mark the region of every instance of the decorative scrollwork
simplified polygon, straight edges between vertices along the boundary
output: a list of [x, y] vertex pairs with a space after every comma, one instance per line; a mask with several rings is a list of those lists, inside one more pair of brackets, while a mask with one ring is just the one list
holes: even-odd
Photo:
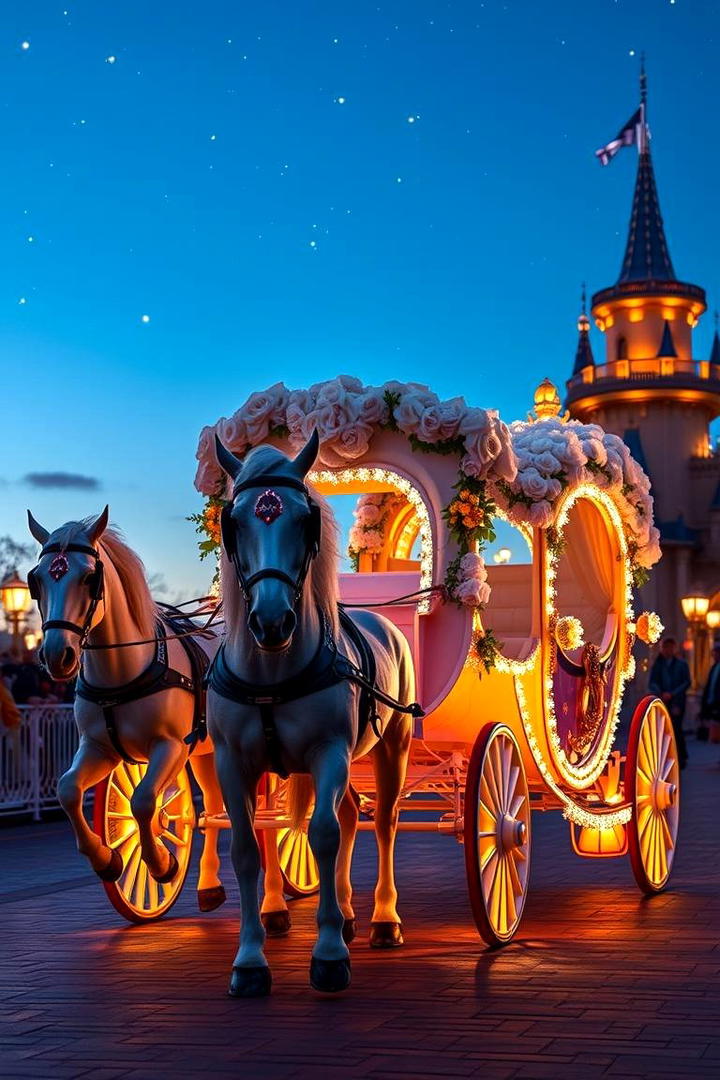
[[569, 734], [568, 741], [570, 748], [580, 755], [584, 754], [592, 744], [599, 730], [604, 715], [606, 688], [606, 676], [598, 646], [592, 643], [584, 645], [582, 657], [582, 665], [584, 672], [583, 680], [578, 699], [576, 718], [576, 732]]

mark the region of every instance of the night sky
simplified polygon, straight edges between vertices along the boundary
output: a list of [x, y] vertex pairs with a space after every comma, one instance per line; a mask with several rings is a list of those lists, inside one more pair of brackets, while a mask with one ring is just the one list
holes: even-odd
[[[194, 531], [183, 519], [201, 503], [192, 486], [199, 428], [235, 410], [250, 392], [282, 378], [292, 388], [347, 372], [374, 384], [390, 378], [428, 382], [442, 397], [463, 393], [470, 403], [499, 409], [506, 420], [525, 416], [536, 384], [546, 373], [561, 385], [572, 367], [581, 280], [593, 291], [616, 281], [624, 248], [637, 156], [630, 147], [603, 170], [593, 156], [636, 109], [639, 53], [647, 52], [653, 156], [672, 258], [680, 278], [706, 287], [711, 310], [720, 303], [717, 116], [720, 99], [720, 15], [717, 0], [608, 0], [352, 3], [110, 0], [63, 4], [6, 0], [0, 23], [0, 97], [3, 151], [0, 173], [0, 281], [3, 455], [0, 464], [1, 532], [24, 538], [26, 505], [49, 527], [109, 505], [152, 572], [163, 572], [171, 589], [193, 595], [207, 586], [210, 571], [196, 561]], [[696, 356], [709, 353], [713, 319], [708, 313], [695, 335]], [[593, 329], [596, 356], [603, 354], [601, 335]]]

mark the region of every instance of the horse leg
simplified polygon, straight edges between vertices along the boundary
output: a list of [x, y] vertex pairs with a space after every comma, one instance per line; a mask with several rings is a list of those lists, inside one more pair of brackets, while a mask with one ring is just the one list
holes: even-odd
[[231, 855], [240, 891], [241, 913], [240, 942], [234, 961], [229, 991], [230, 996], [246, 998], [268, 996], [271, 988], [271, 974], [264, 952], [265, 932], [261, 922], [258, 898], [258, 883], [260, 871], [260, 853], [254, 827], [254, 820], [258, 775], [252, 775], [245, 770], [243, 760], [224, 745], [216, 742], [215, 751], [217, 773], [232, 826]]
[[[284, 893], [284, 884], [279, 862], [277, 842], [278, 833], [276, 829], [264, 829], [262, 837], [265, 857], [264, 894], [261, 909], [261, 919], [268, 937], [282, 937], [287, 935], [291, 927], [291, 920]], [[265, 780], [266, 800], [272, 805], [280, 784], [276, 777], [266, 773]]]
[[84, 815], [82, 805], [85, 791], [107, 777], [119, 760], [82, 738], [69, 770], [60, 777], [57, 786], [58, 799], [72, 826], [78, 851], [88, 858], [93, 870], [104, 880], [113, 881], [118, 879], [123, 869], [120, 854], [103, 844], [100, 838], [89, 826]]
[[[222, 905], [226, 899], [226, 893], [219, 876], [220, 862], [218, 852], [219, 829], [210, 825], [203, 831], [203, 844], [200, 858], [197, 894], [199, 910], [205, 912], [213, 910]], [[224, 805], [215, 768], [214, 754], [210, 753], [201, 755], [196, 754], [190, 760], [193, 774], [202, 792], [203, 804], [206, 815], [214, 816], [223, 813]]]
[[309, 841], [318, 864], [320, 885], [317, 915], [318, 935], [312, 955], [310, 971], [310, 982], [314, 989], [323, 992], [336, 992], [344, 990], [350, 985], [351, 976], [349, 952], [343, 937], [344, 916], [338, 903], [336, 884], [336, 873], [340, 841], [340, 827], [337, 810], [348, 786], [349, 764], [347, 746], [331, 745], [315, 755], [310, 767], [315, 787], [315, 806], [309, 824]]
[[159, 793], [179, 775], [187, 760], [187, 746], [180, 740], [157, 740], [151, 747], [146, 773], [135, 789], [131, 798], [131, 811], [138, 824], [142, 857], [152, 877], [160, 883], [172, 881], [177, 872], [178, 864], [175, 854], [164, 846], [157, 835], [158, 828], [157, 801]]
[[394, 876], [394, 850], [399, 813], [398, 808], [399, 797], [405, 781], [407, 762], [412, 733], [411, 722], [408, 718], [396, 715], [388, 725], [381, 739], [371, 751], [376, 782], [377, 797], [375, 815], [375, 829], [378, 852], [378, 879], [375, 891], [375, 900], [370, 933], [370, 945], [379, 948], [397, 947], [403, 944], [402, 925], [397, 909], [397, 891]]
[[348, 787], [338, 809], [338, 818], [340, 826], [340, 847], [337, 864], [336, 877], [336, 884], [338, 900], [343, 916], [343, 938], [348, 945], [356, 935], [356, 923], [352, 900], [351, 866], [359, 816], [359, 809], [354, 793]]

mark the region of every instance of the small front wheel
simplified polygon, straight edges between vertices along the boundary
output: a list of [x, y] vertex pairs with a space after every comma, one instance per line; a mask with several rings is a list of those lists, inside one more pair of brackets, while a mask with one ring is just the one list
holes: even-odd
[[464, 813], [464, 845], [469, 894], [473, 915], [480, 934], [489, 946], [495, 946], [509, 942], [518, 928], [527, 896], [531, 840], [529, 791], [520, 749], [512, 731], [505, 724], [488, 724], [481, 731], [474, 745], [468, 767]]
[[[285, 895], [294, 898], [312, 895], [319, 890], [319, 872], [316, 860], [310, 846], [308, 834], [308, 821], [306, 820], [297, 828], [286, 826], [258, 830], [263, 868], [266, 860], [265, 845], [275, 844]], [[271, 801], [274, 809], [280, 818], [287, 814], [287, 802], [286, 781], [281, 781], [274, 777], [267, 776], [267, 799]]]
[[664, 890], [671, 872], [676, 849], [679, 818], [679, 763], [675, 736], [670, 715], [660, 699], [647, 696], [637, 705], [631, 724], [625, 767], [625, 795], [632, 805], [632, 817], [628, 824], [628, 844], [632, 870], [640, 889], [648, 895]]
[[154, 827], [157, 836], [177, 860], [179, 869], [171, 882], [163, 884], [154, 880], [141, 856], [139, 829], [131, 811], [131, 798], [147, 769], [146, 763], [126, 763], [122, 762], [94, 789], [94, 829], [105, 845], [118, 852], [123, 862], [123, 871], [117, 882], [102, 882], [113, 907], [128, 921], [141, 923], [155, 920], [168, 912], [178, 898], [189, 868], [195, 813], [187, 770], [183, 768], [177, 778], [166, 785], [158, 796]]

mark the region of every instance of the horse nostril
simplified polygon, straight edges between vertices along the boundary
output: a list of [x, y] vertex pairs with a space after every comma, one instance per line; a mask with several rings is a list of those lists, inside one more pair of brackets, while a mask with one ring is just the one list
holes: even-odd
[[75, 651], [69, 646], [64, 649], [62, 660], [62, 665], [64, 670], [69, 670], [75, 666]]
[[261, 622], [256, 612], [251, 611], [248, 618], [248, 627], [256, 640], [261, 641], [263, 637]]
[[295, 629], [297, 621], [295, 613], [291, 610], [288, 610], [284, 615], [282, 619], [280, 628], [281, 640], [286, 641], [291, 637]]

